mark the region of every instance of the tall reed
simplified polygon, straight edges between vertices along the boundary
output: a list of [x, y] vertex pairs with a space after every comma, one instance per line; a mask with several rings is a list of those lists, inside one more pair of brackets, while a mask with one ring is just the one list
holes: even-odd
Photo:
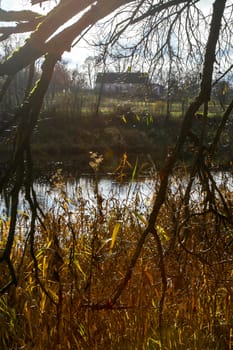
[[[43, 220], [37, 221], [34, 250], [37, 261], [37, 276], [28, 240], [30, 214], [26, 210], [18, 214], [17, 231], [17, 239], [12, 252], [12, 258], [17, 268], [18, 285], [0, 298], [0, 348], [4, 350], [27, 349], [43, 350], [48, 349], [114, 349], [118, 350], [153, 349], [203, 349], [233, 349], [233, 286], [232, 253], [233, 227], [224, 217], [224, 207], [217, 220], [213, 212], [203, 207], [204, 203], [194, 201], [189, 204], [189, 217], [185, 216], [187, 212], [183, 205], [184, 201], [184, 194], [181, 186], [174, 187], [170, 186], [168, 197], [159, 216], [157, 228], [163, 244], [165, 265], [168, 284], [163, 313], [163, 340], [158, 329], [158, 312], [162, 289], [162, 283], [159, 268], [158, 254], [153, 237], [149, 236], [133, 271], [132, 277], [115, 305], [111, 305], [111, 297], [124, 276], [137, 242], [143, 230], [149, 211], [141, 211], [139, 197], [143, 195], [138, 191], [131, 201], [119, 202], [117, 198], [101, 198], [101, 207], [83, 198], [81, 189], [77, 187], [77, 191], [71, 199], [64, 189], [62, 178], [58, 177], [57, 190], [59, 194], [56, 205], [48, 210]], [[4, 244], [9, 221], [2, 219], [0, 249]], [[225, 200], [232, 204], [232, 193], [225, 189]], [[2, 284], [8, 272], [7, 267], [1, 270], [0, 281]], [[97, 195], [102, 196], [97, 186]]]

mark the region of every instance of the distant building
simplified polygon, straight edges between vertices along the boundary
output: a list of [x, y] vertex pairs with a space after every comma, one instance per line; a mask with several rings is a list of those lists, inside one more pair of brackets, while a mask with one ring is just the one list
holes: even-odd
[[164, 86], [160, 84], [156, 83], [151, 83], [149, 86], [149, 96], [154, 97], [162, 97], [164, 94]]
[[133, 72], [119, 73], [111, 72], [106, 73], [99, 73], [97, 76], [96, 83], [95, 87], [97, 91], [101, 91], [105, 93], [125, 94], [138, 95], [144, 95], [147, 91], [149, 81], [147, 73]]

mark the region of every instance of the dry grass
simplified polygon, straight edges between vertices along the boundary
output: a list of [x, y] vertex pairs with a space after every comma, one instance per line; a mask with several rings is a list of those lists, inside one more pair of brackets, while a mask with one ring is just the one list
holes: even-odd
[[[161, 333], [158, 328], [158, 311], [162, 288], [158, 257], [155, 241], [152, 236], [148, 237], [133, 272], [132, 278], [115, 305], [111, 305], [111, 297], [124, 276], [137, 242], [143, 230], [147, 212], [141, 213], [138, 204], [138, 193], [133, 201], [121, 204], [114, 198], [102, 199], [97, 187], [96, 198], [97, 204], [93, 205], [82, 197], [81, 191], [77, 192], [75, 198], [69, 199], [61, 186], [59, 202], [48, 211], [43, 221], [37, 223], [34, 247], [34, 251], [38, 264], [37, 269], [30, 252], [29, 215], [26, 211], [18, 216], [17, 238], [12, 255], [13, 260], [18, 269], [18, 285], [0, 298], [0, 350], [33, 349], [37, 350], [54, 349], [110, 349], [114, 350], [173, 349], [195, 350], [205, 349], [214, 350], [233, 349], [233, 288], [232, 251], [233, 227], [222, 216], [217, 218], [212, 212], [203, 210], [202, 203], [193, 204], [189, 218], [185, 219], [182, 194], [179, 189], [170, 195], [162, 209], [157, 226], [163, 246], [168, 285], [163, 313], [163, 328]], [[1, 220], [1, 246], [4, 243], [9, 222]], [[0, 279], [2, 285], [5, 281], [8, 271], [2, 268]], [[226, 191], [226, 197], [231, 195]]]

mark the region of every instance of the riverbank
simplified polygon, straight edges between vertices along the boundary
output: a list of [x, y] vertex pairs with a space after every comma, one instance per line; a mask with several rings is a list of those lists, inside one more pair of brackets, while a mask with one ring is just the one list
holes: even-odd
[[[127, 114], [123, 117], [121, 114], [107, 115], [102, 114], [98, 115], [88, 115], [67, 117], [58, 113], [57, 114], [45, 113], [41, 117], [33, 137], [32, 144], [33, 159], [37, 172], [60, 167], [80, 173], [87, 172], [93, 172], [89, 165], [90, 159], [90, 152], [96, 152], [104, 157], [100, 169], [103, 173], [112, 172], [120, 165], [123, 155], [127, 154], [127, 165], [125, 170], [130, 172], [137, 162], [139, 168], [145, 170], [155, 166], [158, 170], [170, 149], [172, 149], [176, 143], [182, 123], [182, 118], [171, 118], [167, 121], [164, 116], [156, 117], [155, 116]], [[213, 168], [227, 170], [231, 167], [233, 159], [233, 141], [232, 137], [233, 129], [233, 125], [229, 123], [224, 131], [220, 140], [218, 151], [211, 160]], [[195, 152], [197, 152], [197, 148], [192, 139], [188, 139], [184, 147], [180, 156], [180, 164], [188, 166], [193, 158]], [[207, 131], [207, 137], [204, 145], [209, 146], [215, 134], [221, 119], [215, 116], [208, 120]], [[7, 162], [10, 156], [10, 146], [5, 145], [1, 145], [0, 154], [0, 160], [2, 164]], [[193, 131], [198, 137], [202, 126], [202, 120], [198, 117], [193, 124]]]
[[[104, 157], [101, 167], [104, 172], [113, 171], [120, 163], [124, 152], [128, 156], [127, 160], [133, 167], [137, 161], [140, 167], [151, 167], [154, 163], [158, 169], [171, 148], [172, 149], [176, 143], [180, 130], [182, 122], [182, 118], [171, 118], [166, 120], [165, 116], [136, 115], [132, 113], [126, 113], [123, 117], [121, 114], [103, 115], [105, 114], [67, 117], [63, 115], [57, 114], [41, 119], [35, 134], [33, 145], [34, 158], [39, 160], [42, 163], [61, 162], [73, 168], [80, 168], [84, 171], [89, 171], [90, 152], [97, 152]], [[233, 124], [229, 123], [223, 133], [220, 141], [218, 150], [212, 161], [214, 167], [227, 169], [231, 166], [233, 150], [233, 141], [232, 137], [233, 129]], [[189, 138], [180, 156], [180, 162], [188, 165], [197, 149], [192, 140]], [[206, 140], [204, 142], [206, 146], [209, 146], [222, 119], [217, 117], [213, 117], [208, 120]], [[200, 136], [203, 121], [198, 116], [193, 124], [193, 131], [197, 137]]]

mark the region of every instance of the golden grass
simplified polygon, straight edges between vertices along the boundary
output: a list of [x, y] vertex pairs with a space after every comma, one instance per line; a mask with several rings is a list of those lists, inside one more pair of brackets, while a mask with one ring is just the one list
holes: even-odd
[[[35, 273], [35, 264], [30, 253], [29, 218], [28, 213], [21, 213], [18, 220], [17, 239], [11, 256], [17, 268], [18, 285], [0, 298], [0, 350], [33, 349], [37, 350], [56, 349], [136, 350], [151, 349], [218, 350], [233, 349], [233, 293], [232, 246], [233, 226], [222, 218], [217, 221], [212, 212], [206, 212], [193, 216], [202, 209], [200, 203], [193, 207], [189, 217], [184, 223], [184, 209], [182, 205], [182, 193], [171, 194], [162, 209], [158, 222], [158, 229], [163, 246], [168, 285], [163, 312], [163, 330], [159, 331], [159, 306], [162, 290], [162, 285], [156, 244], [152, 236], [148, 237], [133, 272], [132, 278], [115, 305], [111, 305], [111, 297], [124, 276], [138, 240], [143, 230], [147, 213], [140, 213], [136, 201], [122, 205], [115, 200], [116, 205], [110, 206], [114, 201], [113, 197], [99, 202], [91, 207], [78, 191], [74, 203], [61, 188], [59, 203], [45, 215], [43, 222], [37, 222], [34, 246], [34, 251], [37, 261], [38, 277]], [[9, 221], [1, 221], [1, 246], [4, 243]], [[3, 285], [9, 272], [2, 267], [0, 281]]]

